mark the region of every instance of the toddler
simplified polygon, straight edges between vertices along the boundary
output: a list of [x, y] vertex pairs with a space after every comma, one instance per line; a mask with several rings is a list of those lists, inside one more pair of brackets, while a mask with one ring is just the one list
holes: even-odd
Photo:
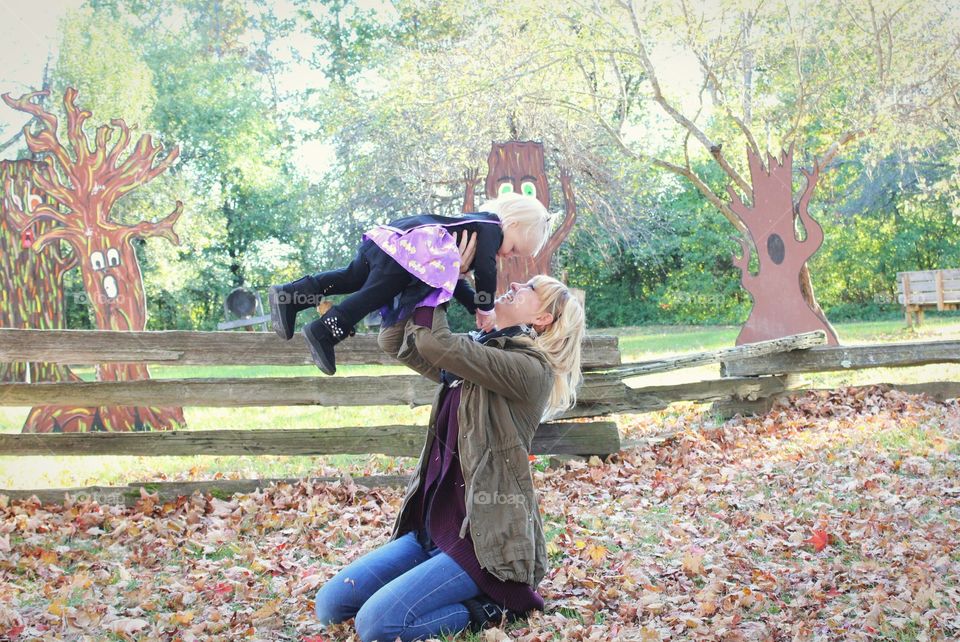
[[[485, 203], [480, 211], [456, 217], [422, 215], [403, 218], [373, 228], [364, 233], [356, 257], [344, 268], [305, 276], [293, 282], [269, 287], [269, 299], [273, 328], [282, 339], [292, 338], [297, 313], [317, 305], [325, 295], [351, 294], [303, 329], [314, 362], [325, 374], [335, 373], [335, 345], [354, 333], [354, 325], [371, 312], [380, 309], [385, 327], [406, 319], [416, 307], [438, 305], [454, 297], [475, 315], [478, 327], [487, 331], [495, 327], [494, 297], [497, 285], [497, 257], [536, 256], [549, 237], [551, 217], [543, 205], [534, 197], [509, 192]], [[459, 243], [465, 234], [476, 234], [475, 255], [472, 264], [476, 289], [461, 275]]]

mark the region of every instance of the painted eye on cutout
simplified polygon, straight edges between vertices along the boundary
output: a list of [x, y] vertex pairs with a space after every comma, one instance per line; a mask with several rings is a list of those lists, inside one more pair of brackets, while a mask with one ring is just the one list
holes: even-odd
[[120, 265], [120, 256], [118, 250], [115, 248], [110, 248], [107, 252], [107, 262], [110, 267], [115, 267]]
[[94, 270], [101, 270], [105, 267], [104, 257], [103, 253], [99, 251], [95, 251], [90, 255], [91, 264]]
[[503, 195], [509, 193], [513, 193], [513, 185], [510, 183], [502, 183], [498, 189], [498, 196]]
[[537, 196], [537, 192], [535, 183], [531, 181], [526, 181], [521, 184], [521, 193], [526, 196], [535, 197]]

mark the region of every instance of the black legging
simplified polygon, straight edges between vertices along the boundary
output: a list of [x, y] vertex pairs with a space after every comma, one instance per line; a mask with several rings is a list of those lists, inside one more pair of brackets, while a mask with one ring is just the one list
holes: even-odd
[[351, 328], [368, 314], [392, 302], [395, 296], [401, 292], [416, 279], [388, 256], [376, 256], [383, 251], [371, 240], [365, 240], [361, 245], [355, 258], [344, 268], [323, 272], [313, 275], [322, 294], [352, 294], [334, 307], [341, 313], [341, 325], [345, 328]]

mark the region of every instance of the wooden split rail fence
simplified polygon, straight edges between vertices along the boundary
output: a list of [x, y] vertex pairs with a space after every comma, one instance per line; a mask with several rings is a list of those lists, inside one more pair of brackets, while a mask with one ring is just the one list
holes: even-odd
[[[622, 364], [616, 336], [588, 335], [583, 352], [584, 382], [576, 406], [558, 420], [541, 424], [533, 443], [533, 454], [608, 455], [620, 451], [621, 443], [616, 423], [603, 418], [612, 414], [655, 411], [678, 401], [713, 402], [721, 414], [764, 412], [778, 396], [799, 391], [797, 373], [960, 362], [960, 341], [837, 347], [826, 346], [823, 332], [815, 332], [738, 347], [633, 364]], [[116, 405], [246, 407], [311, 405], [344, 406], [422, 405], [431, 403], [437, 385], [416, 374], [329, 377], [318, 375], [285, 377], [153, 379], [136, 382], [0, 383], [0, 406], [76, 405]], [[240, 430], [181, 430], [160, 432], [35, 434], [0, 434], [0, 455], [313, 455], [378, 453], [394, 456], [417, 457], [422, 449], [425, 426], [386, 425], [370, 427]], [[184, 366], [223, 366], [312, 365], [301, 335], [286, 343], [267, 332], [202, 332], [180, 331], [138, 332], [0, 329], [0, 362], [47, 362], [69, 364], [128, 362]], [[93, 494], [102, 501], [134, 501], [144, 486], [166, 498], [200, 489], [209, 492], [248, 492], [276, 481], [267, 479], [154, 484], [136, 483], [124, 488], [99, 487], [49, 490], [0, 490], [14, 499], [36, 495], [43, 501], [61, 501], [65, 492]], [[720, 362], [723, 377], [691, 383], [631, 386], [625, 378]], [[375, 335], [358, 335], [338, 347], [338, 364], [398, 365], [378, 348]], [[959, 395], [960, 383], [947, 381], [905, 387], [928, 392], [942, 398]], [[356, 479], [363, 484], [404, 486], [404, 476], [378, 476]]]

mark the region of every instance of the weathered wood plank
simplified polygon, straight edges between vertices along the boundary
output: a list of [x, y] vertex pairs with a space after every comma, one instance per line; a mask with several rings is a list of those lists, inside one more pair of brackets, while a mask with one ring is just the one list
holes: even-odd
[[[936, 290], [939, 279], [934, 277], [934, 279], [919, 281], [911, 281], [909, 285], [911, 291], [918, 292], [927, 292]], [[942, 279], [943, 286], [945, 290], [960, 290], [960, 279]], [[897, 282], [897, 292], [902, 293], [903, 286], [902, 282]]]
[[789, 373], [816, 372], [838, 370], [850, 370], [883, 367], [904, 367], [938, 363], [960, 363], [960, 340], [940, 341], [815, 347], [808, 350], [773, 354], [753, 358], [721, 363], [721, 372], [727, 376], [750, 376]]
[[[241, 480], [219, 480], [180, 482], [154, 482], [133, 483], [121, 487], [101, 486], [77, 487], [71, 488], [14, 490], [0, 489], [0, 493], [15, 501], [25, 501], [35, 497], [43, 504], [61, 504], [68, 494], [74, 499], [92, 500], [104, 505], [108, 504], [132, 506], [141, 498], [140, 487], [157, 496], [159, 501], [165, 502], [174, 500], [181, 496], [191, 496], [195, 491], [224, 499], [236, 493], [249, 493], [275, 485], [303, 483], [310, 484], [339, 484], [344, 477], [318, 477], [309, 479], [289, 478], [280, 478]], [[357, 486], [405, 488], [411, 477], [401, 475], [375, 475], [351, 478]]]
[[960, 269], [945, 269], [941, 270], [927, 270], [911, 271], [897, 272], [897, 279], [900, 280], [906, 275], [912, 281], [932, 280], [937, 273], [942, 274], [944, 279], [960, 279]]
[[[115, 382], [0, 383], [0, 406], [77, 405], [239, 407], [316, 405], [331, 406], [407, 405], [414, 406], [432, 403], [438, 385], [419, 375], [401, 375], [330, 377], [319, 375], [314, 377], [284, 377], [193, 379], [157, 379]], [[617, 379], [588, 373], [578, 395], [581, 402], [589, 404], [622, 401], [624, 385]]]
[[[129, 332], [98, 330], [39, 330], [0, 328], [0, 362], [30, 361], [75, 364], [89, 364], [115, 362], [157, 363], [168, 365], [313, 365], [302, 335], [296, 333], [290, 341], [283, 341], [271, 332], [220, 332], [164, 331]], [[337, 364], [381, 364], [396, 365], [398, 361], [379, 350], [376, 333], [360, 333], [337, 346]], [[583, 341], [582, 368], [616, 367], [620, 362], [617, 336], [589, 335]]]
[[762, 341], [738, 346], [647, 361], [627, 364], [605, 371], [609, 373], [614, 373], [624, 378], [699, 366], [787, 351], [804, 349], [826, 344], [826, 336], [824, 331], [818, 330], [811, 332], [793, 335], [772, 340]]
[[639, 388], [628, 388], [626, 402], [633, 412], [650, 412], [663, 409], [676, 401], [689, 401], [701, 403], [721, 401], [732, 399], [754, 399], [768, 397], [788, 389], [792, 381], [789, 375], [777, 375], [768, 377], [724, 378], [664, 386], [651, 386]]
[[[291, 455], [302, 456], [376, 453], [391, 456], [419, 457], [424, 444], [427, 429], [423, 426], [407, 425], [318, 429], [285, 429], [137, 432], [36, 434], [0, 434], [0, 454], [24, 456], [29, 455], [83, 456], [94, 455], [177, 456], [210, 455], [227, 456]], [[620, 447], [619, 433], [616, 423], [611, 421], [590, 422], [552, 422], [541, 424], [536, 433], [532, 445], [532, 454], [608, 454], [618, 452]]]
[[[909, 300], [910, 305], [925, 305], [932, 306], [937, 305], [940, 301], [940, 296], [936, 291], [922, 292], [918, 292], [911, 289]], [[960, 302], [960, 289], [956, 290], [944, 290], [942, 298], [943, 302], [948, 303], [955, 303]], [[900, 294], [897, 298], [897, 302], [902, 305], [904, 304], [904, 295]]]

